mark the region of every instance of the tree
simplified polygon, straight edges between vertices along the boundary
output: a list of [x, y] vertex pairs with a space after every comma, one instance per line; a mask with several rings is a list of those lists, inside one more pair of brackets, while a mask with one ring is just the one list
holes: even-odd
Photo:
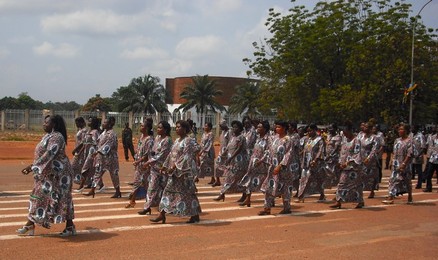
[[159, 77], [154, 77], [148, 74], [144, 77], [133, 78], [128, 86], [123, 86], [117, 89], [117, 91], [113, 93], [112, 97], [117, 104], [118, 110], [125, 112], [131, 111], [135, 113], [155, 114], [157, 112], [168, 112], [166, 101], [165, 100], [167, 93], [163, 85], [159, 83], [160, 81]]
[[259, 104], [258, 106], [260, 95], [260, 83], [257, 81], [246, 80], [245, 84], [236, 86], [236, 92], [231, 98], [230, 102], [230, 106], [228, 112], [232, 114], [241, 114], [245, 113], [252, 118], [257, 115], [260, 114], [258, 110]]
[[193, 84], [186, 85], [180, 95], [181, 98], [186, 100], [186, 102], [179, 106], [178, 110], [186, 111], [194, 107], [196, 108], [196, 112], [201, 115], [201, 127], [203, 124], [205, 115], [208, 109], [214, 112], [218, 111], [224, 111], [226, 110], [224, 106], [215, 101], [215, 97], [222, 95], [222, 91], [215, 88], [215, 81], [209, 79], [208, 75], [202, 76], [198, 75], [192, 78]]
[[[272, 106], [285, 117], [309, 122], [313, 121], [329, 123], [347, 118], [362, 121], [372, 117], [390, 124], [407, 117], [407, 110], [402, 103], [404, 90], [410, 82], [410, 69], [411, 43], [413, 20], [409, 19], [411, 5], [402, 0], [394, 3], [390, 0], [339, 0], [335, 1], [320, 1], [311, 12], [303, 6], [296, 6], [290, 9], [288, 14], [283, 15], [271, 9], [266, 24], [273, 36], [254, 44], [254, 60], [247, 58], [243, 60], [249, 67], [248, 75], [254, 74], [261, 79], [260, 106]], [[431, 29], [427, 30], [420, 20], [416, 24], [416, 38], [421, 40], [416, 44], [415, 63], [425, 65], [416, 67], [417, 82], [420, 86], [416, 95], [416, 118], [419, 123], [430, 122], [431, 117], [436, 117], [438, 105], [434, 98], [438, 94], [436, 70], [438, 65], [438, 43], [434, 39], [435, 35]]]
[[82, 108], [83, 111], [104, 112], [111, 111], [111, 107], [110, 102], [109, 102], [100, 96], [100, 94], [96, 94], [96, 96], [89, 99], [85, 105]]

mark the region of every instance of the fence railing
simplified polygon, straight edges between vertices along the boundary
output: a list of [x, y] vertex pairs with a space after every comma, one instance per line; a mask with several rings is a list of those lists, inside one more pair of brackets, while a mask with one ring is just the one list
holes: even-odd
[[[14, 130], [33, 131], [38, 131], [42, 130], [43, 119], [47, 115], [57, 114], [62, 116], [66, 122], [67, 130], [72, 132], [76, 132], [75, 118], [82, 116], [86, 120], [91, 116], [95, 116], [102, 120], [112, 115], [116, 120], [114, 128], [117, 132], [121, 132], [127, 122], [135, 132], [138, 130], [141, 122], [148, 117], [152, 117], [155, 125], [162, 120], [169, 122], [171, 126], [174, 126], [174, 118], [170, 113], [162, 114], [158, 113], [153, 115], [148, 115], [130, 112], [101, 112], [79, 111], [62, 111], [40, 110], [30, 110], [8, 109], [0, 111], [0, 131]], [[219, 113], [210, 113], [205, 116], [205, 122], [211, 122], [218, 135], [219, 130], [217, 126], [220, 120], [226, 120], [229, 126], [233, 120], [242, 120], [241, 116], [231, 115], [227, 114], [223, 115]], [[273, 116], [260, 116], [259, 119], [267, 120], [272, 124], [276, 118]], [[185, 119], [191, 118], [192, 113], [188, 112], [182, 114], [180, 118]], [[197, 121], [197, 118], [192, 118], [195, 123], [197, 123], [198, 132], [202, 132], [202, 127]]]

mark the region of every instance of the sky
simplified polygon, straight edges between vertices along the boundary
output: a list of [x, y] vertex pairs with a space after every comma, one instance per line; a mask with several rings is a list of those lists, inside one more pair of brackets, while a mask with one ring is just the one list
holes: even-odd
[[[253, 48], [252, 43], [270, 36], [265, 25], [269, 8], [284, 13], [295, 5], [304, 5], [312, 10], [317, 0], [297, 0], [294, 4], [287, 0], [61, 0], [0, 0], [0, 99], [6, 96], [16, 97], [25, 91], [32, 99], [44, 102], [61, 102], [74, 101], [80, 104], [84, 104], [98, 93], [103, 97], [110, 97], [119, 87], [129, 85], [131, 79], [149, 74], [159, 77], [164, 86], [166, 78], [185, 77], [200, 75], [235, 77], [246, 77], [247, 66], [242, 62], [242, 58], [252, 58]], [[429, 3], [421, 13], [422, 21], [427, 27], [438, 28], [438, 0]], [[429, 0], [414, 0], [405, 2], [413, 4], [413, 15], [417, 14], [420, 9]]]

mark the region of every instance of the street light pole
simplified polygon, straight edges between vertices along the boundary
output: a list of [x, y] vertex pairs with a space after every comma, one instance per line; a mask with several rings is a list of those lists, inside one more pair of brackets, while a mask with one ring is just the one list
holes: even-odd
[[[424, 4], [415, 17], [415, 18], [412, 29], [412, 41], [411, 60], [411, 79], [410, 86], [411, 88], [414, 84], [414, 53], [415, 47], [414, 49], [415, 34], [415, 30], [417, 22], [417, 20], [420, 14], [425, 7], [426, 6], [433, 1], [431, 0], [428, 1], [428, 2]], [[409, 124], [412, 126], [413, 101], [414, 96], [413, 95], [413, 89], [410, 94], [409, 92], [410, 98], [409, 117]]]

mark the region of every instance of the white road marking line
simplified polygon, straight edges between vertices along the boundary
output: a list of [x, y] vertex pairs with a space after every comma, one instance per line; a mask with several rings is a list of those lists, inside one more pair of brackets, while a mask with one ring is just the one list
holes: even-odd
[[[208, 220], [201, 220], [201, 222], [197, 224], [188, 224], [184, 223], [178, 224], [154, 224], [138, 226], [127, 226], [117, 227], [102, 229], [80, 230], [79, 229], [78, 234], [108, 233], [129, 231], [136, 230], [142, 230], [162, 228], [167, 228], [188, 226], [205, 225], [212, 225], [220, 223], [250, 221], [264, 219], [274, 218], [278, 218], [294, 216], [301, 216], [325, 213], [333, 213], [346, 212], [352, 210], [358, 210], [356, 209], [342, 209], [336, 210], [330, 209], [328, 210], [314, 211], [296, 212], [286, 215], [278, 215], [256, 216], [247, 216], [224, 219]], [[0, 237], [0, 241], [3, 240], [38, 238], [57, 236], [57, 233], [51, 233], [47, 235], [37, 236], [2, 235]], [[380, 208], [400, 206], [405, 204], [393, 204], [391, 205], [378, 205], [366, 207], [364, 208]], [[427, 200], [417, 201], [414, 203], [420, 203], [437, 202], [438, 199], [434, 199], [432, 200]], [[80, 222], [82, 221], [75, 220], [75, 222]], [[75, 239], [73, 237], [68, 239]]]

